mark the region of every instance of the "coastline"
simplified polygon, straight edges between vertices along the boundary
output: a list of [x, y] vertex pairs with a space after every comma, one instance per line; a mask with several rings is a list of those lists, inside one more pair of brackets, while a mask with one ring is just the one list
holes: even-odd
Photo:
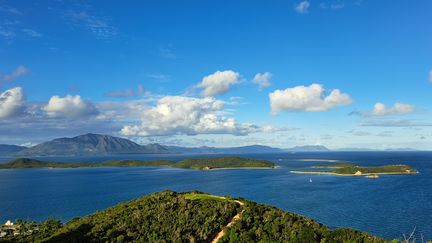
[[348, 161], [343, 160], [331, 159], [300, 159], [297, 161], [308, 162], [326, 162], [331, 163], [346, 162], [350, 162]]
[[113, 167], [156, 167], [173, 168], [195, 170], [215, 170], [238, 169], [269, 169], [278, 168], [278, 166], [272, 162], [247, 158], [225, 156], [227, 157], [198, 159], [186, 159], [179, 162], [164, 160], [152, 160], [148, 161], [136, 160], [111, 160], [100, 162], [93, 162], [48, 162], [25, 158], [19, 158], [0, 165], [0, 169], [33, 169], [37, 168], [58, 169], [94, 168]]
[[200, 168], [197, 169], [193, 168], [183, 168], [186, 169], [199, 170], [206, 171], [223, 170], [234, 170], [239, 169], [252, 170], [257, 169], [261, 170], [276, 169], [281, 167], [279, 166], [273, 166], [271, 167], [233, 167], [215, 168], [208, 168], [210, 169]]
[[361, 175], [351, 174], [342, 174], [333, 172], [317, 171], [298, 171], [292, 170], [294, 171], [290, 171], [290, 173], [299, 174], [315, 174], [322, 175], [320, 174], [326, 175], [345, 176], [353, 176], [358, 177], [376, 175], [410, 175], [416, 174], [420, 173], [416, 171], [417, 172], [388, 172], [370, 173], [362, 173]]

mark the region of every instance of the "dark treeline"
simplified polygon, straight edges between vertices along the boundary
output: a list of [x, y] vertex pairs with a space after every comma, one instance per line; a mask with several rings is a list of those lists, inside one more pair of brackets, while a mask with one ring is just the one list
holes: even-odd
[[15, 169], [38, 168], [68, 168], [91, 167], [127, 167], [164, 166], [189, 169], [233, 168], [250, 167], [272, 167], [276, 165], [269, 161], [233, 156], [225, 156], [227, 157], [212, 158], [188, 159], [177, 162], [165, 160], [151, 160], [147, 161], [141, 160], [112, 160], [101, 162], [49, 162], [26, 158], [18, 158], [9, 162], [4, 164], [0, 164], [0, 169]]

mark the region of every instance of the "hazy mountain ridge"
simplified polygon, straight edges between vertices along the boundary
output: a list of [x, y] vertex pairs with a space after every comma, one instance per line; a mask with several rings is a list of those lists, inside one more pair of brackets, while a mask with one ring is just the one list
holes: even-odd
[[0, 145], [0, 155], [12, 155], [21, 151], [27, 149], [27, 147], [15, 145], [1, 144]]
[[106, 135], [93, 134], [89, 133], [89, 134], [82, 135], [71, 138], [60, 138], [52, 140], [18, 152], [17, 155], [30, 155], [34, 156], [53, 155], [88, 155], [111, 154], [134, 153], [168, 153], [168, 150], [162, 146], [157, 144], [151, 144], [143, 146], [131, 141], [130, 140]]
[[[123, 154], [170, 154], [174, 153], [185, 154], [236, 154], [259, 153], [282, 153], [284, 150], [267, 146], [259, 145], [254, 145], [237, 147], [221, 148], [203, 146], [199, 147], [166, 146], [155, 143], [153, 144], [141, 145], [130, 140], [113, 136], [88, 133], [86, 134], [70, 138], [59, 138], [39, 144], [30, 148], [23, 147], [12, 152], [2, 152], [0, 149], [0, 155], [7, 156], [35, 156], [90, 155]], [[4, 145], [13, 147], [16, 145]]]
[[89, 133], [70, 138], [59, 138], [39, 144], [30, 148], [14, 145], [0, 144], [0, 156], [63, 156], [86, 155], [128, 154], [247, 154], [297, 152], [310, 152], [351, 151], [415, 151], [417, 150], [407, 148], [399, 149], [378, 150], [362, 148], [344, 148], [331, 150], [322, 145], [311, 145], [297, 146], [290, 148], [283, 149], [262, 145], [253, 145], [221, 148], [204, 146], [198, 147], [166, 146], [155, 143], [151, 144], [143, 145], [138, 144], [128, 139], [105, 135]]
[[234, 154], [257, 153], [282, 153], [284, 150], [267, 146], [259, 145], [250, 145], [248, 146], [235, 147], [225, 148], [209, 147], [205, 146], [199, 147], [190, 147], [170, 146], [166, 146], [167, 149], [173, 152], [180, 153], [203, 154]]
[[303, 152], [325, 152], [330, 151], [328, 148], [322, 145], [305, 145], [303, 146], [296, 146], [292, 148], [288, 149], [286, 149], [286, 151]]

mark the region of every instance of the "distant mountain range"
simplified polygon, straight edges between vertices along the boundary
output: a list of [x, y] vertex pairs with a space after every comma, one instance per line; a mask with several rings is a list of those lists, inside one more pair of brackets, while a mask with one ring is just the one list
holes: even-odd
[[335, 151], [337, 151], [346, 152], [344, 151], [349, 152], [356, 152], [371, 151], [378, 151], [376, 150], [375, 150], [367, 148], [357, 148], [353, 147], [355, 148], [340, 148]]
[[320, 145], [306, 145], [304, 146], [298, 146], [288, 149], [284, 150], [286, 151], [303, 152], [326, 152], [330, 151], [329, 149], [324, 146]]
[[174, 153], [197, 154], [236, 154], [259, 153], [280, 153], [284, 152], [284, 150], [267, 146], [257, 145], [252, 145], [250, 146], [235, 147], [227, 148], [223, 148], [209, 147], [205, 146], [193, 148], [194, 147], [165, 146], [168, 150]]
[[344, 152], [342, 151], [351, 152], [361, 152], [380, 151], [397, 152], [405, 152], [416, 151], [420, 151], [420, 150], [409, 148], [390, 148], [382, 150], [373, 149], [365, 148], [340, 148], [334, 151], [339, 151]]
[[27, 147], [14, 145], [0, 144], [0, 155], [6, 155], [4, 156], [16, 154], [17, 153], [23, 150], [27, 149]]
[[[241, 154], [264, 153], [302, 152], [327, 152], [331, 150], [321, 145], [312, 145], [298, 146], [291, 148], [283, 149], [260, 145], [254, 145], [237, 147], [221, 148], [204, 146], [199, 147], [166, 146], [155, 143], [153, 144], [141, 145], [127, 139], [106, 135], [94, 134], [90, 133], [70, 138], [58, 138], [29, 148], [21, 146], [0, 144], [0, 156], [14, 156], [18, 157], [39, 156], [65, 156], [88, 155], [126, 154]], [[371, 151], [373, 150], [361, 149], [356, 150], [357, 149], [341, 149], [336, 151]], [[410, 151], [407, 148], [403, 151]]]
[[134, 154], [143, 153], [152, 154], [169, 153], [169, 151], [164, 147], [158, 144], [140, 145], [127, 139], [120, 138], [107, 135], [92, 134], [88, 134], [82, 135], [71, 138], [60, 138], [45, 142], [30, 148], [22, 150], [16, 153], [16, 155], [23, 156], [40, 156], [63, 155], [89, 155], [112, 154]]

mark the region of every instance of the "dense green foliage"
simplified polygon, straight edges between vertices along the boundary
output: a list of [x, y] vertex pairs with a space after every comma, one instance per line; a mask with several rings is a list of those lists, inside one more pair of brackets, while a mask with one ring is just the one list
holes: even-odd
[[152, 194], [108, 209], [83, 218], [76, 219], [66, 224], [63, 228], [47, 239], [43, 242], [145, 242], [162, 241], [167, 242], [196, 241], [200, 242], [208, 240], [214, 232], [220, 231], [222, 227], [239, 209], [239, 205], [234, 202], [226, 200], [214, 200], [210, 197], [205, 200], [187, 200], [184, 195], [169, 191], [164, 192]]
[[[164, 191], [136, 199], [107, 209], [85, 217], [73, 219], [62, 227], [58, 221], [50, 220], [39, 225], [39, 231], [31, 235], [25, 235], [4, 239], [0, 238], [0, 242], [210, 242], [218, 232], [225, 230], [225, 235], [219, 242], [344, 242], [385, 242], [384, 240], [369, 234], [350, 229], [340, 229], [332, 230], [310, 219], [272, 207], [240, 199], [244, 204], [239, 203], [232, 199], [198, 192], [184, 193], [178, 193], [170, 191]], [[227, 229], [226, 225], [239, 213], [240, 218]]]
[[130, 167], [153, 166], [165, 166], [190, 169], [199, 169], [228, 168], [267, 167], [269, 168], [275, 166], [272, 162], [247, 158], [237, 157], [231, 157], [212, 158], [196, 159], [188, 159], [178, 162], [178, 163], [166, 160], [154, 160], [150, 161], [136, 160], [113, 160], [101, 162], [46, 162], [34, 159], [22, 158], [16, 159], [4, 164], [0, 164], [0, 169], [13, 169], [36, 168], [68, 168], [91, 167]]
[[330, 172], [338, 174], [354, 174], [359, 171], [363, 174], [379, 174], [383, 173], [394, 174], [406, 174], [417, 173], [417, 171], [409, 166], [401, 164], [402, 165], [389, 165], [381, 166], [367, 167], [363, 167], [348, 163], [337, 163], [339, 164], [325, 165], [315, 166], [315, 168], [325, 168], [332, 169], [325, 172]]
[[372, 173], [415, 173], [416, 171], [409, 166], [407, 165], [388, 165], [384, 166], [368, 167], [362, 167], [353, 165], [351, 166], [347, 166], [335, 169], [334, 171], [335, 173], [344, 174], [353, 174], [357, 172], [358, 171], [362, 172], [363, 174]]
[[158, 166], [172, 166], [175, 162], [164, 160], [143, 161], [139, 160], [113, 160], [102, 162], [46, 162], [38, 160], [25, 158], [19, 158], [4, 164], [0, 164], [0, 169], [8, 169], [31, 168], [68, 168], [91, 167], [121, 167]]
[[0, 168], [4, 169], [15, 168], [33, 168], [48, 167], [48, 163], [46, 162], [41, 161], [33, 159], [21, 158], [17, 158], [19, 159], [16, 159], [4, 164], [0, 164]]
[[[338, 163], [336, 164], [329, 164], [323, 165], [313, 166], [313, 168], [323, 168], [326, 170], [313, 170], [291, 171], [294, 173], [307, 173], [326, 174], [347, 175], [366, 175], [375, 176], [378, 174], [415, 174], [419, 172], [408, 165], [402, 165], [404, 164], [396, 165], [387, 165], [367, 167], [365, 166], [359, 166], [354, 164], [348, 163]], [[356, 173], [361, 172], [361, 174]]]
[[98, 163], [78, 162], [80, 163], [70, 162], [60, 162], [47, 162], [34, 159], [24, 158], [19, 158], [4, 164], [0, 164], [0, 169], [16, 169], [37, 168], [68, 168], [89, 167], [95, 167], [100, 165]]
[[232, 226], [221, 240], [221, 242], [299, 242], [384, 242], [384, 240], [369, 234], [350, 229], [338, 229], [333, 231], [323, 225], [316, 222], [311, 219], [287, 212], [281, 210], [276, 208], [247, 201], [246, 200], [245, 209], [240, 220]]
[[106, 166], [119, 167], [130, 167], [149, 166], [171, 166], [176, 163], [171, 161], [165, 160], [154, 160], [150, 161], [132, 160], [110, 160], [112, 161], [107, 161], [100, 163], [98, 163], [98, 166], [102, 167]]
[[259, 160], [250, 158], [246, 158], [234, 156], [225, 156], [227, 157], [215, 158], [201, 158], [187, 159], [179, 162], [175, 164], [175, 167], [183, 168], [198, 169], [204, 169], [209, 168], [207, 169], [228, 168], [257, 168], [255, 167], [271, 168], [277, 165], [269, 161], [263, 160]]
[[39, 242], [46, 238], [51, 236], [63, 226], [60, 220], [56, 219], [48, 219], [42, 222], [38, 223], [33, 221], [29, 221], [17, 220], [16, 224], [19, 235], [15, 236], [7, 236], [3, 238], [0, 238], [0, 242]]

